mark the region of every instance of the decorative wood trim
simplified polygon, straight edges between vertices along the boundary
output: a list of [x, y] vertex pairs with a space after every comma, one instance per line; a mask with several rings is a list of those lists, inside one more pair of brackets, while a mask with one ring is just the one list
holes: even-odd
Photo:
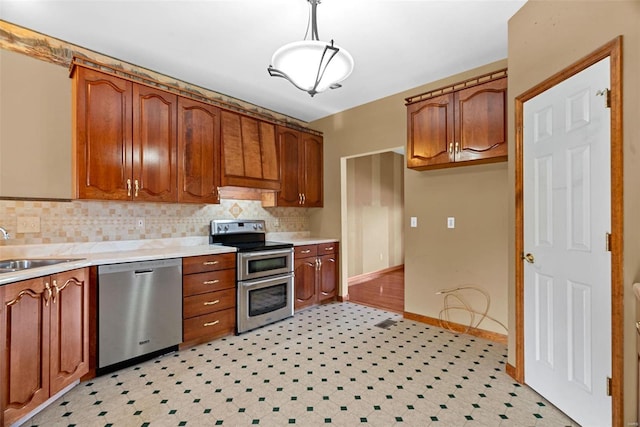
[[523, 107], [525, 102], [603, 59], [610, 57], [611, 130], [611, 296], [612, 406], [612, 426], [623, 426], [624, 414], [623, 390], [624, 386], [624, 332], [623, 233], [623, 158], [622, 47], [622, 36], [619, 36], [603, 46], [515, 98], [516, 178], [515, 190], [516, 232], [515, 257], [516, 287], [516, 341], [515, 348], [516, 354], [515, 379], [520, 382], [525, 382], [524, 373], [524, 280], [522, 255], [524, 250], [523, 168]]
[[55, 38], [0, 20], [0, 49], [4, 49], [27, 55], [40, 60], [66, 67], [72, 67], [74, 57], [91, 64], [101, 64], [106, 69], [94, 68], [106, 73], [108, 69], [120, 74], [113, 74], [122, 77], [128, 74], [130, 79], [172, 92], [191, 98], [260, 119], [266, 121], [301, 130], [321, 136], [320, 132], [306, 128], [304, 121], [234, 98], [143, 68]]
[[244, 200], [249, 200], [260, 201], [262, 198], [262, 190], [258, 189], [239, 187], [226, 186], [219, 189], [221, 199]]
[[466, 334], [478, 337], [502, 344], [507, 344], [507, 336], [503, 334], [476, 328], [470, 328], [466, 325], [461, 324], [454, 322], [450, 322], [442, 321], [439, 319], [431, 317], [408, 312], [405, 311], [402, 316], [407, 319], [416, 321], [445, 329], [452, 330], [456, 333]]
[[506, 77], [507, 77], [507, 69], [502, 69], [500, 70], [488, 73], [450, 85], [428, 91], [420, 94], [405, 98], [405, 105], [408, 105], [428, 99], [475, 86]]
[[386, 274], [397, 271], [404, 271], [404, 264], [395, 266], [380, 270], [355, 276], [349, 277], [348, 280], [348, 286], [356, 285], [364, 282], [373, 280], [377, 279]]

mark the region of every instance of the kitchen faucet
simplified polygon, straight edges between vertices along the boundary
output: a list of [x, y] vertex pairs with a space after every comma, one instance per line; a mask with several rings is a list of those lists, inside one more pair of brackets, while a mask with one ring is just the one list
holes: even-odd
[[6, 240], [10, 239], [10, 235], [5, 228], [1, 227], [0, 228], [0, 234], [1, 234], [3, 239]]

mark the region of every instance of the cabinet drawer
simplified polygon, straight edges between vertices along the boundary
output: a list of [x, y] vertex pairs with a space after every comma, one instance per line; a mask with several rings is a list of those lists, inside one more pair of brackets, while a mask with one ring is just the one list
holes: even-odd
[[206, 337], [216, 337], [226, 335], [235, 332], [235, 308], [232, 308], [184, 320], [183, 325], [183, 341], [186, 342]]
[[236, 257], [235, 253], [225, 253], [227, 254], [208, 255], [183, 258], [183, 274], [201, 273], [202, 272], [211, 271], [234, 268], [235, 267]]
[[317, 245], [306, 245], [302, 246], [295, 246], [294, 249], [294, 256], [297, 258], [315, 257], [317, 254]]
[[217, 311], [235, 307], [236, 297], [235, 289], [228, 289], [225, 290], [187, 297], [183, 299], [183, 317], [185, 319]]
[[338, 244], [338, 242], [332, 242], [328, 243], [318, 244], [318, 256], [321, 256], [327, 254], [333, 254], [337, 252]]
[[193, 274], [183, 276], [183, 296], [186, 297], [194, 295], [226, 289], [235, 288], [235, 284], [236, 274], [235, 269], [227, 269], [218, 271]]

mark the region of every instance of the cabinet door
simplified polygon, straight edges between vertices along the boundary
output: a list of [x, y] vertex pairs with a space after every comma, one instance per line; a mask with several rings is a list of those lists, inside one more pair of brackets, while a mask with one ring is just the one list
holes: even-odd
[[177, 111], [177, 96], [157, 89], [141, 85], [133, 84], [133, 172], [132, 177], [134, 186], [133, 195], [134, 200], [161, 201], [177, 201], [176, 169], [177, 165], [176, 123]]
[[51, 301], [50, 282], [46, 277], [4, 285], [3, 314], [0, 324], [0, 331], [4, 346], [1, 363], [1, 381], [5, 424], [9, 425], [41, 404], [49, 398], [49, 348], [50, 332], [49, 305]]
[[127, 189], [127, 181], [132, 176], [132, 83], [118, 78], [77, 66], [74, 77], [75, 81], [76, 101], [74, 113], [76, 131], [77, 197], [87, 199], [129, 200], [131, 196]]
[[294, 262], [294, 274], [295, 278], [294, 282], [295, 292], [295, 299], [294, 304], [295, 310], [297, 310], [313, 305], [317, 302], [316, 295], [316, 257], [307, 257], [309, 258], [297, 259]]
[[456, 161], [482, 160], [507, 157], [506, 110], [507, 79], [503, 78], [498, 80], [492, 81], [470, 88], [462, 90], [456, 93], [456, 141], [459, 145], [459, 149], [456, 153]]
[[178, 201], [213, 204], [219, 203], [220, 169], [220, 157], [219, 153], [220, 145], [219, 129], [220, 113], [219, 109], [213, 106], [188, 99], [179, 97], [178, 105]]
[[318, 292], [320, 301], [328, 300], [335, 298], [337, 291], [337, 275], [338, 277], [337, 259], [335, 254], [319, 256], [320, 264]]
[[299, 174], [303, 179], [304, 183], [302, 187], [303, 199], [303, 205], [306, 207], [323, 207], [323, 142], [322, 138], [311, 134], [301, 133], [302, 137], [302, 146], [301, 155], [304, 157], [300, 163], [303, 167]]
[[303, 157], [301, 152], [300, 133], [294, 130], [279, 126], [277, 129], [278, 135], [278, 146], [280, 157], [280, 169], [281, 187], [278, 195], [277, 206], [301, 206], [302, 185], [303, 181], [300, 176], [299, 172], [300, 168], [300, 162]]
[[89, 371], [89, 288], [85, 269], [81, 269], [53, 275], [51, 279], [53, 294], [50, 305], [51, 309], [50, 332], [50, 394], [53, 395], [84, 375]]
[[447, 94], [412, 104], [407, 107], [407, 130], [408, 134], [407, 151], [407, 167], [420, 170], [433, 165], [445, 165], [453, 161], [454, 125], [454, 94]]
[[231, 112], [222, 111], [222, 148], [223, 166], [222, 185], [249, 187], [276, 190], [280, 188], [277, 145], [274, 125], [246, 116]]

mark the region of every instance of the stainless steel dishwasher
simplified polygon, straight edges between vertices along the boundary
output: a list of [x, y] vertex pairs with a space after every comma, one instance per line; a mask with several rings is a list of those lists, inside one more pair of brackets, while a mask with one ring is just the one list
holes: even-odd
[[167, 259], [98, 266], [98, 374], [114, 370], [137, 362], [145, 358], [176, 350], [178, 345], [182, 340], [182, 259]]

